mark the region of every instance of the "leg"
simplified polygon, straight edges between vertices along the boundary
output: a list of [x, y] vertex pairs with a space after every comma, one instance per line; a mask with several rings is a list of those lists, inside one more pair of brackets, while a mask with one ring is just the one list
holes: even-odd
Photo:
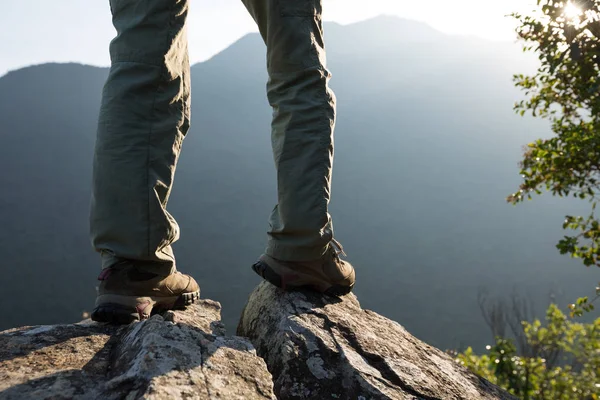
[[99, 277], [100, 283], [92, 319], [99, 322], [124, 323], [148, 318], [153, 310], [180, 307], [193, 303], [199, 298], [199, 287], [192, 277], [177, 272], [171, 244], [179, 238], [178, 224], [166, 210], [181, 145], [189, 127], [190, 109], [189, 61], [187, 51], [186, 22], [189, 0], [110, 0], [117, 35], [110, 47], [112, 65], [103, 92], [95, 150], [90, 225], [91, 237], [95, 249], [101, 253], [103, 269]]
[[270, 256], [281, 260], [296, 261], [306, 261], [320, 258], [326, 251], [333, 236], [331, 219], [328, 210], [330, 194], [333, 153], [333, 131], [335, 123], [335, 97], [328, 85], [330, 74], [326, 67], [321, 14], [321, 0], [242, 0], [258, 25], [262, 36], [267, 46], [267, 65], [269, 76], [267, 88], [268, 99], [274, 110], [272, 126], [272, 144], [278, 179], [278, 204], [271, 214], [268, 246], [266, 252]]
[[112, 65], [103, 93], [95, 151], [90, 224], [92, 244], [102, 255], [103, 268], [108, 268], [124, 260], [143, 262], [144, 268], [167, 274], [175, 270], [175, 261], [171, 245], [179, 236], [178, 224], [166, 210], [181, 145], [189, 126], [190, 110], [190, 87], [186, 24], [188, 0], [110, 0], [117, 35], [110, 47]]
[[242, 0], [258, 25], [267, 47], [267, 65], [269, 76], [267, 94], [273, 110], [272, 144], [278, 179], [278, 203], [271, 215], [268, 247], [265, 252], [253, 266], [254, 271], [273, 284], [284, 289], [307, 287], [335, 296], [344, 295], [352, 290], [355, 280], [355, 271], [351, 264], [340, 259], [343, 249], [334, 239], [331, 218], [328, 212], [333, 156], [333, 133], [335, 122], [335, 97], [328, 85], [330, 74], [326, 68], [321, 11], [321, 0]]

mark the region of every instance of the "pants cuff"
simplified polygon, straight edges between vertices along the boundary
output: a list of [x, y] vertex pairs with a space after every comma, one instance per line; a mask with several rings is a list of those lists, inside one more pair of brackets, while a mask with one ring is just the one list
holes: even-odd
[[157, 262], [141, 260], [136, 260], [128, 259], [116, 256], [108, 252], [104, 251], [101, 254], [101, 267], [104, 269], [118, 266], [119, 264], [128, 265], [134, 265], [144, 271], [161, 275], [169, 275], [175, 273], [177, 270], [174, 262], [171, 261], [167, 262]]
[[287, 246], [273, 241], [269, 241], [266, 248], [265, 253], [269, 256], [282, 261], [296, 261], [300, 262], [316, 260], [322, 257], [325, 253], [328, 247], [329, 246], [313, 248]]

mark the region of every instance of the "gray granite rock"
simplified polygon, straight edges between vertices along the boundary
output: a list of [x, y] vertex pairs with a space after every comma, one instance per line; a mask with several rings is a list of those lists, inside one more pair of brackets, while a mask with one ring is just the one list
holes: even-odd
[[273, 377], [275, 394], [281, 399], [458, 399], [514, 399], [510, 395], [459, 365], [443, 352], [424, 343], [413, 336], [397, 323], [368, 310], [363, 310], [355, 296], [351, 294], [339, 299], [331, 298], [308, 292], [297, 292], [287, 293], [263, 282], [254, 290], [242, 315], [238, 329], [238, 335], [249, 337], [260, 356], [264, 358]]
[[247, 340], [239, 337], [227, 337], [220, 321], [220, 304], [209, 300], [204, 300], [198, 305], [190, 307], [185, 311], [176, 311], [154, 316], [146, 321], [123, 327], [105, 326], [88, 321], [77, 324], [29, 327], [0, 332], [0, 399], [191, 399], [273, 399], [272, 379], [264, 363]]
[[77, 324], [29, 327], [0, 332], [0, 399], [274, 399], [276, 395], [280, 399], [512, 399], [509, 395], [463, 368], [442, 352], [419, 341], [398, 324], [370, 311], [362, 310], [354, 294], [338, 299], [325, 297], [309, 292], [285, 293], [263, 282], [252, 294], [241, 318], [238, 333], [249, 338], [228, 337], [220, 320], [220, 305], [208, 299], [184, 311], [174, 311], [154, 316], [149, 320], [123, 327], [104, 326], [87, 320]]

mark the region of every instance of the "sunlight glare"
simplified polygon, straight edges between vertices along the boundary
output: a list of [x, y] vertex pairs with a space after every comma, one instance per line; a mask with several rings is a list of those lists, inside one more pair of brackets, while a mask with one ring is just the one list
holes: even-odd
[[577, 6], [571, 2], [569, 2], [565, 5], [564, 10], [564, 14], [567, 19], [572, 20], [577, 19], [583, 13], [580, 7]]

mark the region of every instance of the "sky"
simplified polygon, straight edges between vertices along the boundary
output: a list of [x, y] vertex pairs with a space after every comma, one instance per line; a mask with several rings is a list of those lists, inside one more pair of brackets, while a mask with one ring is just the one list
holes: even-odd
[[[50, 62], [78, 62], [100, 66], [109, 66], [108, 45], [115, 33], [112, 26], [108, 0], [18, 0], [3, 8], [0, 14], [0, 77], [8, 71], [29, 65]], [[531, 8], [531, 0], [380, 0], [324, 0], [324, 20], [347, 24], [384, 14], [422, 21], [447, 34], [473, 35], [492, 40], [514, 41], [514, 24], [505, 15], [515, 11], [525, 11]], [[204, 61], [225, 48], [248, 32], [255, 32], [256, 28], [240, 0], [191, 0], [189, 23], [190, 59], [193, 63]], [[8, 1], [0, 0], [0, 4]]]

